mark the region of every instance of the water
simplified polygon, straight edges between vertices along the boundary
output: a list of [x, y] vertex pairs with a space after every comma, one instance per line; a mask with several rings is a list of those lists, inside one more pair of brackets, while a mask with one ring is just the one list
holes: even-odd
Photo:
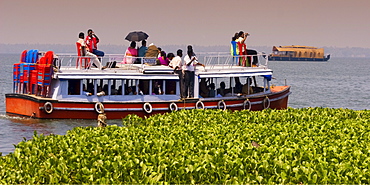
[[[274, 70], [272, 84], [279, 85], [284, 85], [286, 83], [291, 86], [292, 93], [289, 98], [289, 106], [294, 108], [313, 107], [347, 108], [357, 110], [370, 109], [370, 85], [369, 80], [370, 58], [333, 58], [328, 62], [290, 62], [270, 61], [268, 66]], [[14, 151], [14, 145], [26, 139], [31, 139], [35, 131], [40, 134], [42, 133], [46, 135], [53, 133], [62, 135], [72, 128], [80, 126], [97, 126], [96, 121], [86, 120], [41, 120], [14, 118], [5, 116], [5, 94], [11, 92], [12, 86], [13, 64], [19, 61], [19, 55], [9, 54], [0, 54], [0, 61], [2, 65], [2, 69], [0, 75], [0, 139], [0, 151], [4, 155]], [[122, 125], [121, 120], [109, 120], [107, 124], [113, 124]]]

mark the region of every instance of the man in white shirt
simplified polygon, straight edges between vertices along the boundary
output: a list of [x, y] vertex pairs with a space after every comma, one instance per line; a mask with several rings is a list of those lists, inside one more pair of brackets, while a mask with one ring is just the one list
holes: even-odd
[[[88, 56], [92, 57], [92, 60], [95, 65], [96, 65], [99, 70], [103, 69], [102, 68], [102, 66], [96, 55], [90, 52], [85, 42], [84, 37], [84, 33], [82, 32], [79, 33], [79, 38], [77, 42], [81, 44], [80, 52], [81, 51], [82, 51], [86, 50], [87, 51], [82, 53], [86, 55], [84, 56]], [[91, 64], [88, 65], [91, 66]]]
[[182, 51], [180, 48], [178, 51], [177, 49], [177, 56], [172, 59], [169, 64], [170, 67], [174, 69], [174, 73], [177, 74], [178, 74], [179, 78], [180, 86], [180, 95], [181, 99], [186, 98], [184, 95], [184, 75], [182, 71], [183, 66], [182, 65], [182, 59], [181, 57], [183, 56]]
[[186, 48], [188, 49], [187, 54], [184, 58], [184, 60], [185, 64], [183, 68], [185, 72], [184, 83], [184, 96], [186, 97], [193, 98], [194, 96], [194, 87], [195, 69], [195, 65], [203, 65], [201, 66], [205, 67], [205, 65], [198, 62], [198, 60], [195, 55], [195, 54], [191, 45], [190, 45]]

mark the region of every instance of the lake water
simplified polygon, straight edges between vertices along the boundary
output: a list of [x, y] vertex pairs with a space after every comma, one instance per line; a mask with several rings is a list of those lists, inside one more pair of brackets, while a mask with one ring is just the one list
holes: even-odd
[[[370, 84], [369, 80], [370, 76], [370, 58], [332, 58], [327, 62], [288, 62], [270, 61], [268, 66], [274, 70], [272, 84], [279, 85], [290, 84], [292, 93], [289, 97], [289, 106], [294, 108], [313, 107], [347, 108], [357, 110], [370, 109]], [[12, 86], [13, 64], [19, 61], [19, 55], [9, 54], [0, 54], [0, 62], [1, 66], [0, 81], [1, 83], [0, 90], [0, 152], [4, 155], [14, 151], [14, 145], [26, 139], [31, 139], [36, 130], [38, 134], [42, 133], [46, 135], [53, 133], [62, 135], [72, 128], [80, 126], [97, 126], [96, 121], [86, 120], [42, 120], [26, 119], [7, 117], [5, 114], [5, 93], [11, 93]], [[108, 120], [108, 124], [113, 124], [122, 125], [121, 120]]]

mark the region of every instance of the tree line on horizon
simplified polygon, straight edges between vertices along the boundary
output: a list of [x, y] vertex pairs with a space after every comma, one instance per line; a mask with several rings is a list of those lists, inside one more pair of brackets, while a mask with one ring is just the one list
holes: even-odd
[[[76, 53], [76, 46], [73, 44], [0, 44], [0, 54], [18, 54], [25, 50], [33, 49], [37, 49], [41, 51], [47, 51], [51, 50], [57, 53]], [[323, 47], [325, 50], [325, 54], [331, 54], [331, 57], [370, 57], [370, 48], [352, 47]], [[230, 45], [205, 46], [194, 45], [195, 52], [223, 52], [227, 53], [230, 52]], [[99, 48], [107, 54], [124, 54], [128, 46], [122, 45], [100, 44]], [[186, 50], [186, 45], [165, 45], [161, 46], [158, 46], [168, 53], [170, 52], [175, 53], [179, 49]], [[272, 46], [250, 46], [251, 49], [254, 49], [260, 52], [263, 52], [268, 54], [271, 53]]]

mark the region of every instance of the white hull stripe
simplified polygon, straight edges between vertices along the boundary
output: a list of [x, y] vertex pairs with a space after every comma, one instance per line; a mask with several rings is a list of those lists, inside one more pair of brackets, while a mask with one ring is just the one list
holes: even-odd
[[[58, 107], [54, 107], [54, 110], [73, 111], [95, 111], [95, 109], [93, 108], [74, 108]], [[144, 109], [140, 108], [106, 108], [103, 110], [108, 111], [118, 111], [116, 112], [123, 111], [141, 111]], [[292, 93], [290, 92], [280, 97], [274, 98], [275, 99], [270, 99], [271, 102], [279, 100], [284, 98], [290, 95]], [[241, 103], [229, 105], [225, 102], [227, 107], [229, 108], [238, 107], [242, 107], [243, 105], [243, 103]], [[169, 111], [169, 108], [153, 108], [153, 111]], [[194, 106], [188, 107], [182, 107], [178, 106], [179, 111], [180, 110], [185, 109], [192, 109], [196, 108]], [[215, 106], [205, 106], [205, 108], [210, 109], [216, 109], [218, 108], [217, 105]], [[251, 105], [260, 104], [264, 101], [257, 101], [255, 102], [251, 102]], [[42, 110], [45, 108], [43, 107], [39, 107], [40, 110]]]

